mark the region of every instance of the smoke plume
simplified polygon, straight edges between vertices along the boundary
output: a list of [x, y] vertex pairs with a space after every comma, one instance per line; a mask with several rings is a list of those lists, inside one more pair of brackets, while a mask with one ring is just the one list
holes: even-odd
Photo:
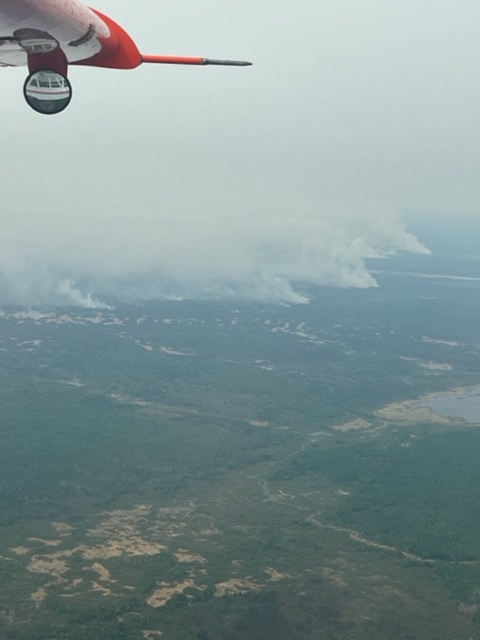
[[289, 303], [309, 302], [298, 288], [302, 284], [363, 288], [378, 286], [364, 259], [398, 251], [429, 252], [414, 236], [407, 232], [401, 220], [396, 215], [271, 216], [260, 219], [254, 216], [238, 216], [234, 219], [227, 216], [165, 216], [145, 215], [117, 220], [108, 216], [79, 220], [78, 224], [56, 222], [47, 226], [29, 220], [28, 224], [15, 225], [15, 243], [4, 236], [0, 242], [0, 303], [28, 305], [70, 305], [95, 309], [108, 308], [102, 300], [106, 297], [127, 301], [151, 299], [251, 299], [268, 302]]

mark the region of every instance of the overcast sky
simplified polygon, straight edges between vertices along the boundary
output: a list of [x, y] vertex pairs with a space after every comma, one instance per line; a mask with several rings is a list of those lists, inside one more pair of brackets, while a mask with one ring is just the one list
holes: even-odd
[[85, 281], [95, 295], [115, 289], [184, 295], [190, 292], [251, 295], [267, 299], [296, 300], [295, 279], [345, 286], [367, 286], [375, 284], [363, 265], [363, 257], [388, 248], [423, 249], [401, 224], [404, 212], [480, 213], [480, 5], [477, 0], [317, 0], [264, 2], [243, 0], [99, 0], [94, 6], [123, 25], [144, 53], [163, 53], [252, 60], [253, 68], [183, 67], [146, 65], [132, 72], [74, 67], [69, 71], [75, 97], [65, 113], [54, 117], [38, 116], [23, 103], [22, 87], [26, 69], [0, 69], [1, 183], [0, 300], [31, 302], [65, 299]]

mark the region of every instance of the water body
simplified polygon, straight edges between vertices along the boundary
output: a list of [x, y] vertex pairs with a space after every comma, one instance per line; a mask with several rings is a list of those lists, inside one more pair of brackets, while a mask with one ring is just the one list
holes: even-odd
[[480, 390], [479, 388], [469, 391], [452, 394], [447, 394], [435, 397], [427, 401], [423, 401], [416, 404], [414, 408], [429, 408], [436, 414], [444, 417], [464, 419], [468, 423], [480, 423]]

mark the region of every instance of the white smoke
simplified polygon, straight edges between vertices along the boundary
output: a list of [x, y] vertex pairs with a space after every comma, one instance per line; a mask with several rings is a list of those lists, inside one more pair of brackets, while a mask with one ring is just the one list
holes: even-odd
[[54, 228], [46, 229], [30, 220], [15, 229], [15, 243], [4, 235], [0, 241], [0, 303], [31, 305], [71, 305], [93, 309], [109, 308], [101, 299], [107, 296], [123, 300], [196, 298], [209, 299], [253, 299], [266, 302], [307, 303], [301, 284], [362, 288], [378, 286], [366, 267], [365, 258], [384, 256], [396, 251], [429, 252], [406, 228], [396, 215], [383, 214], [374, 216], [354, 215], [280, 217], [228, 216], [144, 216], [137, 218], [79, 217], [77, 226], [70, 219], [63, 224], [57, 218]]
[[58, 297], [58, 303], [70, 306], [76, 306], [91, 309], [112, 309], [109, 305], [103, 303], [96, 299], [89, 293], [83, 294], [76, 286], [74, 281], [70, 279], [67, 279], [60, 281], [54, 293], [55, 297]]
[[19, 270], [3, 270], [0, 274], [0, 304], [34, 306], [74, 306], [89, 309], [105, 310], [111, 307], [95, 298], [90, 292], [82, 293], [73, 280], [67, 278], [63, 279], [59, 272], [45, 267], [39, 268], [31, 268]]

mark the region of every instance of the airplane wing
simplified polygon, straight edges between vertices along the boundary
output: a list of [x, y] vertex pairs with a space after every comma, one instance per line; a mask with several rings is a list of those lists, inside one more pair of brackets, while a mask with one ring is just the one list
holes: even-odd
[[63, 111], [69, 105], [72, 95], [72, 86], [67, 76], [69, 67], [75, 65], [116, 69], [134, 69], [142, 64], [192, 65], [201, 66], [211, 65], [245, 67], [252, 63], [239, 60], [228, 60], [189, 56], [163, 55], [143, 55], [130, 35], [115, 21], [98, 10], [86, 6], [79, 0], [0, 0], [0, 67], [28, 66], [29, 75], [24, 83], [24, 96], [28, 105], [37, 112], [50, 115]]

